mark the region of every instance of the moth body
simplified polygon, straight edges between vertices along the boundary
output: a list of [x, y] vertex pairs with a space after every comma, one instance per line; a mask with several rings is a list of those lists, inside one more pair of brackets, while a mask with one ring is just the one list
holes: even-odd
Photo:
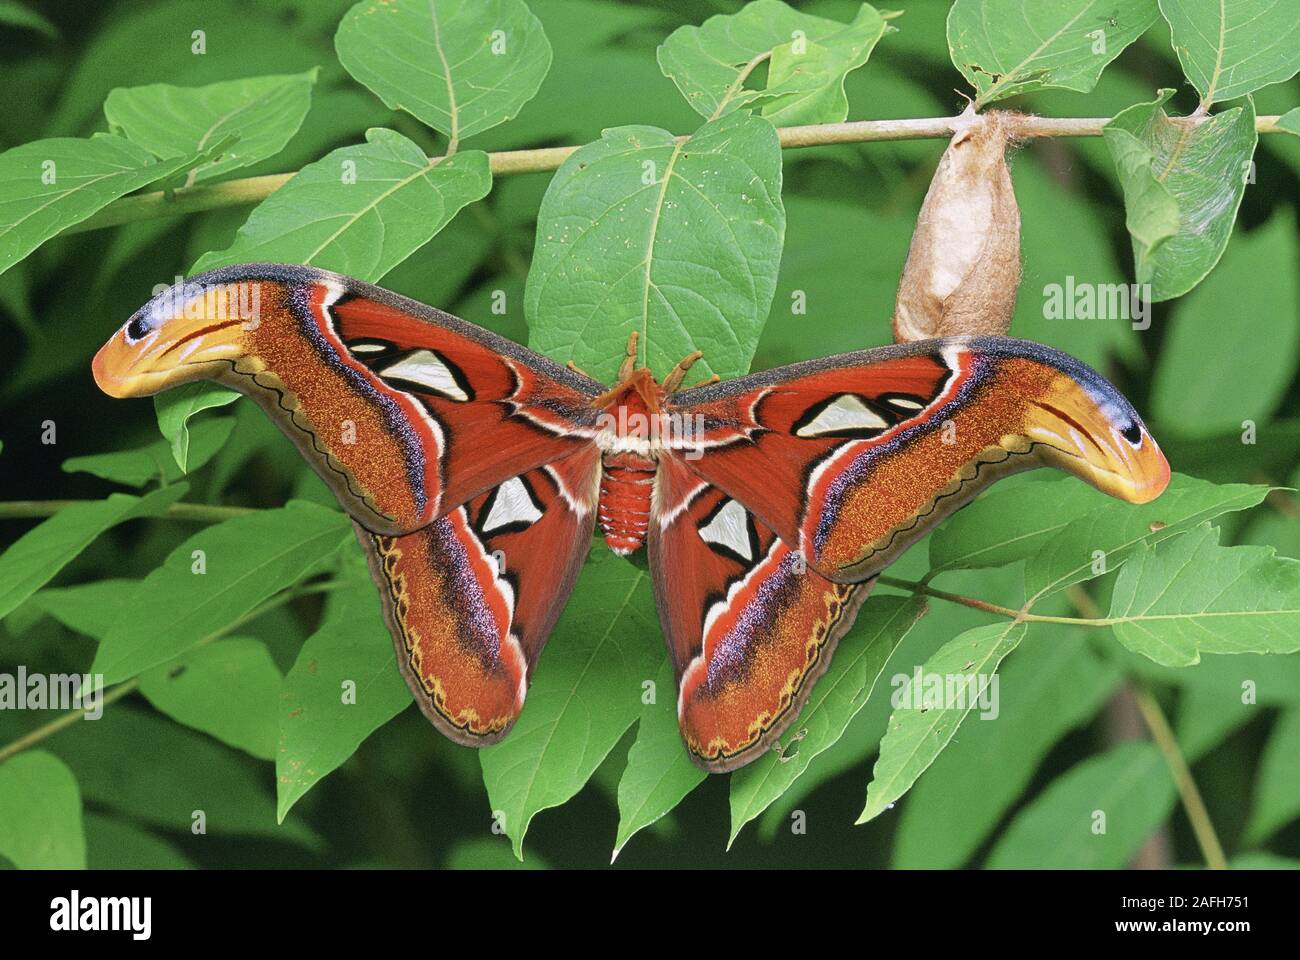
[[616, 385], [591, 401], [601, 412], [597, 419], [597, 445], [602, 452], [602, 472], [597, 513], [597, 520], [607, 544], [616, 553], [626, 556], [642, 546], [648, 532], [659, 459], [666, 448], [665, 440], [680, 439], [685, 432], [680, 418], [666, 409], [665, 398], [679, 386], [686, 372], [699, 355], [693, 354], [682, 360], [661, 385], [647, 368], [635, 368], [637, 335], [634, 331], [629, 338], [626, 355]]
[[631, 453], [607, 453], [604, 457], [597, 516], [598, 523], [610, 549], [623, 556], [632, 553], [644, 543], [648, 529], [657, 464], [654, 460]]

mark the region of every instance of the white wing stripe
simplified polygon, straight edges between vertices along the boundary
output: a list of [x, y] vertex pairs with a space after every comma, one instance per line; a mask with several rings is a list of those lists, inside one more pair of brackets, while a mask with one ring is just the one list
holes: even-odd
[[823, 407], [814, 419], [796, 431], [796, 435], [803, 437], [813, 437], [848, 430], [877, 429], [886, 429], [891, 425], [877, 413], [866, 405], [860, 398], [852, 394], [841, 394], [835, 400]]

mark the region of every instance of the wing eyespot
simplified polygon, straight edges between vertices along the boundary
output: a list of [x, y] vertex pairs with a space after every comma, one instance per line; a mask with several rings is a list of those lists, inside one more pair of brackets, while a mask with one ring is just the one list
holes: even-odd
[[134, 344], [145, 338], [152, 331], [142, 314], [138, 314], [133, 316], [126, 326], [124, 332], [125, 341], [129, 344]]

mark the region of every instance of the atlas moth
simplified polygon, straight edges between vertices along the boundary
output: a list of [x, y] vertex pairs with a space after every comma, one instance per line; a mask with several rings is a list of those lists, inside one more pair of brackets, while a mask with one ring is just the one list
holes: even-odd
[[[615, 384], [608, 386], [473, 324], [375, 286], [316, 268], [249, 263], [206, 273], [159, 294], [129, 319], [93, 358], [94, 379], [112, 397], [139, 397], [198, 380], [213, 380], [251, 396], [293, 441], [350, 515], [379, 591], [400, 668], [423, 713], [452, 741], [482, 747], [506, 737], [524, 705], [531, 675], [599, 528], [611, 550], [625, 554], [646, 545], [661, 625], [675, 672], [678, 723], [690, 758], [709, 772], [729, 771], [754, 760], [793, 722], [884, 567], [993, 480], [1031, 467], [1056, 466], [1123, 500], [1142, 504], [1161, 494], [1169, 479], [1169, 466], [1135, 410], [1117, 390], [1083, 363], [1038, 343], [998, 336], [922, 340], [803, 362], [727, 381], [685, 386], [691, 354], [660, 381], [636, 363], [635, 335]], [[351, 443], [340, 443], [338, 424], [355, 425]]]

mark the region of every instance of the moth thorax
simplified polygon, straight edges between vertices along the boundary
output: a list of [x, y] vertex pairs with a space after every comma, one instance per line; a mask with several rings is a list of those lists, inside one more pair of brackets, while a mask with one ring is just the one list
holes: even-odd
[[630, 554], [643, 544], [648, 528], [652, 494], [657, 466], [653, 460], [631, 453], [611, 453], [604, 457], [598, 509], [598, 521], [606, 541], [611, 550], [622, 555]]

